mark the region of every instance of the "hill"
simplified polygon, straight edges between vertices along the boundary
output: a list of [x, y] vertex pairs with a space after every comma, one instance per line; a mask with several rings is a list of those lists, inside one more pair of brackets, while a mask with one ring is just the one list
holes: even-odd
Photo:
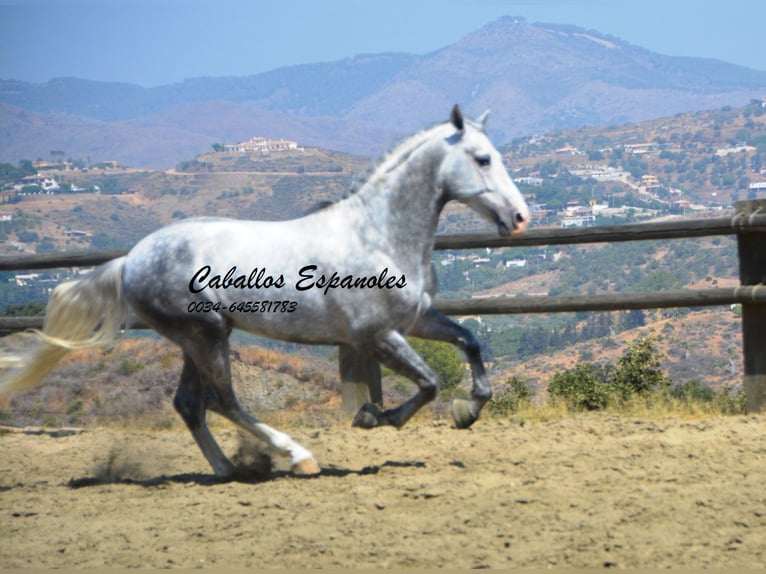
[[243, 140], [254, 135], [288, 138], [308, 145], [370, 155], [384, 151], [393, 139], [445, 118], [452, 103], [460, 102], [471, 116], [493, 107], [492, 134], [496, 141], [584, 125], [599, 126], [639, 121], [684, 112], [743, 104], [766, 93], [766, 73], [712, 60], [663, 56], [591, 30], [526, 21], [510, 17], [497, 20], [438, 51], [424, 55], [394, 54], [365, 55], [334, 62], [288, 67], [249, 77], [199, 78], [155, 88], [63, 78], [39, 85], [0, 79], [0, 160], [14, 163], [25, 158], [45, 158], [53, 148], [75, 157], [91, 156], [95, 161], [114, 160], [133, 166], [171, 167], [177, 162], [205, 151], [214, 142]]
[[[20, 248], [30, 251], [96, 249], [130, 246], [147, 233], [180, 217], [211, 214], [276, 220], [301, 215], [322, 201], [339, 199], [371, 161], [363, 157], [316, 148], [305, 148], [269, 154], [209, 151], [168, 170], [104, 167], [85, 169], [55, 169], [47, 172], [78, 192], [18, 196], [7, 190], [2, 196], [3, 212], [13, 215], [11, 221], [0, 223], [5, 239], [0, 248], [8, 255]], [[622, 126], [565, 130], [534, 138], [517, 138], [504, 148], [506, 160], [519, 178], [538, 177], [542, 185], [520, 184], [530, 199], [554, 190], [558, 202], [581, 201], [644, 202], [655, 216], [670, 216], [671, 204], [659, 190], [641, 191], [642, 175], [656, 173], [667, 188], [684, 187], [676, 197], [706, 204], [696, 215], [729, 213], [727, 204], [748, 192], [740, 186], [745, 179], [764, 177], [754, 167], [765, 160], [766, 113], [760, 101], [747, 106], [687, 114]], [[614, 361], [629, 340], [646, 331], [659, 336], [666, 359], [665, 367], [676, 383], [699, 380], [712, 387], [734, 386], [741, 378], [739, 321], [736, 309], [680, 310], [634, 313], [560, 314], [551, 316], [464, 318], [491, 354], [494, 382], [501, 387], [512, 374], [520, 376], [542, 391], [551, 373], [571, 366], [575, 360]], [[436, 254], [434, 260], [440, 280], [440, 298], [498, 295], [596, 293], [602, 291], [679, 289], [685, 287], [729, 286], [737, 283], [736, 242], [727, 238], [704, 238], [670, 242], [646, 242], [578, 247], [514, 249]], [[4, 276], [0, 293], [3, 306], [46, 300], [48, 283], [19, 285], [13, 276]], [[603, 183], [576, 173], [583, 162], [604, 168], [639, 158], [645, 166], [617, 181]], [[450, 205], [441, 220], [441, 231], [475, 230], [484, 224], [464, 206]], [[637, 154], [625, 152], [629, 146], [649, 142], [654, 146]], [[745, 148], [719, 157], [718, 148], [735, 145]], [[717, 179], [720, 160], [732, 182]], [[561, 214], [554, 214], [546, 224], [559, 226]], [[394, 382], [394, 392], [400, 394], [407, 385]]]
[[37, 252], [130, 247], [147, 234], [179, 218], [210, 215], [256, 219], [279, 220], [304, 214], [324, 201], [334, 201], [345, 195], [357, 174], [369, 165], [368, 158], [313, 148], [304, 148], [272, 155], [213, 153], [203, 154], [170, 170], [157, 170], [114, 167], [49, 169], [44, 174], [55, 179], [63, 189], [52, 196], [31, 185], [21, 194], [11, 186], [0, 192], [0, 202], [7, 204], [3, 210], [11, 219], [0, 226], [0, 254], [12, 254], [19, 250]]
[[118, 121], [109, 121], [88, 117], [32, 111], [0, 103], [0, 161], [15, 163], [23, 159], [49, 159], [51, 150], [63, 150], [68, 158], [89, 159], [94, 163], [115, 160], [125, 165], [146, 168], [165, 169], [189, 158], [204, 153], [215, 143], [244, 141], [254, 136], [294, 140], [304, 146], [323, 147], [366, 155], [378, 154], [387, 148], [392, 138], [391, 130], [356, 124], [343, 119], [326, 116], [315, 118], [256, 108], [251, 103], [213, 102], [183, 104], [149, 115]]

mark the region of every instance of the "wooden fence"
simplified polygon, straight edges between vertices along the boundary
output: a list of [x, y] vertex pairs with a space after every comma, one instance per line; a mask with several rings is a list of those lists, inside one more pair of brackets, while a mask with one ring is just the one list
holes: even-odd
[[[748, 412], [761, 412], [766, 406], [766, 200], [737, 202], [736, 214], [732, 217], [724, 217], [571, 229], [532, 229], [522, 236], [510, 239], [491, 234], [438, 235], [435, 246], [437, 250], [563, 245], [644, 240], [661, 240], [707, 236], [736, 235], [738, 244], [740, 287], [666, 291], [654, 293], [609, 293], [594, 295], [501, 297], [459, 300], [436, 300], [435, 307], [450, 315], [516, 314], [711, 306], [742, 304], [744, 382]], [[339, 364], [342, 382], [344, 409], [354, 413], [365, 401], [382, 402], [380, 365], [369, 356], [361, 355], [348, 347], [340, 347]], [[121, 255], [123, 251], [71, 254], [32, 255], [0, 258], [0, 271], [40, 269], [97, 265]], [[38, 317], [0, 317], [0, 334], [31, 328], [38, 328], [43, 320]]]

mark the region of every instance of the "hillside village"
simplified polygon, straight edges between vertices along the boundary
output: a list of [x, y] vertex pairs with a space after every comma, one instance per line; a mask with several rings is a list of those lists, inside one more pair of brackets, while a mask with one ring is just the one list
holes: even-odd
[[[514, 179], [533, 200], [546, 195], [541, 189], [553, 184], [562, 192], [553, 201], [532, 202], [538, 224], [569, 226], [595, 225], [597, 221], [612, 218], [649, 218], [661, 215], [699, 213], [731, 208], [734, 201], [766, 192], [766, 100], [753, 100], [749, 106], [686, 114], [633, 125], [594, 129], [584, 128], [557, 133], [518, 138], [503, 147], [504, 159]], [[123, 173], [127, 168], [108, 160], [86, 165], [82, 160], [64, 160], [65, 151], [52, 150], [53, 159], [28, 162], [34, 173], [27, 171], [19, 178], [1, 181], [0, 196], [3, 217], [13, 216], [7, 205], [18, 203], [24, 196], [39, 194], [100, 193], [111, 194], [131, 193], [134, 189], [119, 187], [104, 190], [96, 183], [81, 186], [70, 175], [76, 173], [102, 175]], [[213, 157], [231, 155], [265, 157], [306, 152], [296, 141], [255, 136], [245, 141], [212, 145]], [[211, 171], [221, 170], [221, 164], [206, 164], [198, 161], [182, 162], [177, 171], [186, 171], [196, 164]], [[586, 187], [591, 197], [572, 197]], [[79, 179], [94, 181], [99, 177]]]
[[[766, 102], [758, 100], [743, 108], [729, 108], [604, 129], [583, 129], [519, 138], [500, 148], [511, 175], [529, 200], [536, 226], [580, 227], [669, 217], [718, 215], [731, 211], [736, 200], [766, 196]], [[78, 217], [77, 197], [122, 198], [122, 202], [144, 207], [162, 202], [165, 196], [203, 193], [186, 185], [200, 179], [212, 193], [217, 177], [242, 172], [241, 183], [266, 173], [332, 173], [341, 176], [337, 183], [349, 182], [367, 161], [355, 158], [331, 160], [317, 156], [317, 150], [303, 147], [294, 141], [256, 136], [241, 142], [213, 144], [211, 151], [162, 174], [162, 189], [157, 192], [157, 173], [150, 170], [136, 170], [108, 160], [93, 163], [67, 158], [61, 150], [51, 151], [52, 159], [22, 162], [16, 178], [7, 176], [0, 189], [0, 250], [5, 253], [94, 248], [94, 239], [112, 231], [88, 223], [88, 218]], [[33, 215], [25, 207], [48, 197], [47, 210], [73, 203], [67, 225], [55, 224], [55, 234], [45, 234], [33, 228], [50, 229], [44, 220], [55, 216]], [[446, 209], [441, 232], [464, 231], [477, 222], [459, 206]], [[498, 264], [485, 253], [447, 254], [440, 261], [442, 267], [466, 258], [474, 268]], [[218, 199], [233, 204], [246, 197], [261, 197], [260, 184], [218, 191]], [[11, 282], [28, 288], [35, 281], [47, 291], [57, 282], [57, 275], [22, 274], [9, 278]], [[153, 226], [165, 224], [178, 217], [196, 215], [192, 210], [174, 209], [170, 216], [160, 216]], [[510, 255], [499, 264], [507, 268], [526, 268], [527, 258]], [[299, 214], [286, 196], [281, 213], [288, 217]], [[545, 252], [534, 257], [559, 257]], [[265, 190], [278, 200], [276, 189]], [[216, 212], [227, 206], [217, 201]], [[233, 209], [235, 216], [242, 216], [241, 209]]]
[[[703, 215], [732, 209], [738, 199], [753, 199], [766, 193], [766, 101], [755, 100], [744, 109], [725, 109], [697, 114], [685, 114], [641, 124], [603, 129], [580, 129], [557, 134], [516, 139], [505, 148], [505, 161], [528, 196], [536, 199], [550, 197], [554, 201], [532, 203], [537, 221], [566, 227], [589, 226], [616, 218], [645, 219], [668, 215]], [[567, 189], [567, 195], [551, 193], [554, 186]]]
[[[368, 158], [309, 147], [294, 141], [253, 137], [241, 142], [211, 144], [211, 150], [168, 170], [135, 169], [112, 161], [94, 163], [62, 158], [26, 162], [5, 178], [0, 195], [0, 251], [2, 255], [126, 248], [154, 229], [184, 217], [213, 214], [232, 217], [282, 219], [303, 214], [321, 202], [343, 198], [357, 176], [371, 166]], [[580, 129], [516, 139], [498, 147], [512, 176], [533, 208], [535, 226], [577, 227], [666, 218], [721, 216], [732, 212], [736, 200], [766, 196], [766, 109], [759, 100], [743, 108], [729, 108], [604, 129]], [[440, 298], [459, 298], [525, 295], [538, 296], [737, 285], [736, 243], [727, 239], [715, 238], [657, 244], [650, 242], [585, 247], [561, 246], [435, 252]], [[565, 353], [568, 364], [576, 357], [606, 357], [620, 346], [613, 341], [641, 328], [661, 330], [671, 376], [685, 380], [703, 375], [710, 385], [722, 387], [739, 381], [737, 310], [692, 311], [678, 310], [463, 318], [485, 347], [494, 368], [503, 372], [521, 367], [525, 377], [535, 385], [544, 385], [546, 365], [562, 361], [557, 352]], [[0, 313], [21, 315], [39, 311], [55, 285], [89, 269], [0, 272]], [[490, 231], [467, 207], [453, 202], [444, 209], [439, 233]], [[704, 325], [712, 319], [727, 326], [717, 334], [715, 353], [701, 351], [710, 336]]]

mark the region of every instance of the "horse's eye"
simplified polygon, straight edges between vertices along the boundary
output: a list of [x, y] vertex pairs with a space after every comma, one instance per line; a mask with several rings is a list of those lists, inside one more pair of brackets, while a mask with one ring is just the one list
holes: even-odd
[[475, 159], [477, 163], [480, 167], [486, 167], [490, 166], [491, 162], [491, 157], [488, 155], [483, 155], [479, 156], [476, 156]]

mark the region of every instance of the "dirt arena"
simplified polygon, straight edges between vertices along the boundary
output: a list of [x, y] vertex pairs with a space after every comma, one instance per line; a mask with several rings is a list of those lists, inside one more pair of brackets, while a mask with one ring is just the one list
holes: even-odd
[[[383, 429], [364, 431], [343, 427], [293, 430], [290, 434], [314, 452], [323, 470], [317, 478], [295, 478], [277, 467], [267, 480], [224, 482], [216, 480], [189, 435], [183, 429], [148, 432], [96, 428], [65, 436], [9, 432], [0, 436], [0, 560], [4, 568], [43, 567], [247, 567], [270, 568], [343, 567], [419, 568], [538, 567], [764, 567], [766, 556], [766, 416], [676, 420], [650, 420], [599, 414], [589, 414], [540, 423], [481, 421], [470, 431], [456, 431], [445, 422], [417, 422], [401, 430]], [[238, 433], [223, 427], [217, 433], [228, 451], [237, 451]]]

